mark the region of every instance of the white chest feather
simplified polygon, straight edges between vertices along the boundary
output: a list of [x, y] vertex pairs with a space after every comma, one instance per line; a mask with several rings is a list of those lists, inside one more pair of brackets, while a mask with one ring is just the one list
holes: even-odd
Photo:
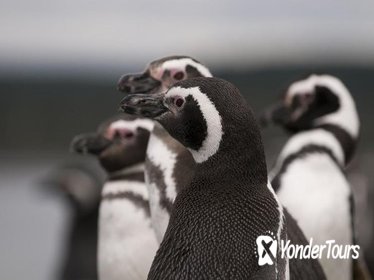
[[[156, 166], [162, 171], [164, 180], [166, 187], [166, 196], [172, 201], [174, 201], [176, 194], [176, 184], [175, 180], [173, 176], [174, 166], [175, 168], [177, 154], [170, 150], [166, 144], [160, 138], [153, 134], [151, 134], [147, 150], [147, 156], [154, 166]], [[152, 181], [152, 177], [148, 176], [148, 179]]]
[[[328, 240], [335, 240], [339, 244], [352, 244], [352, 234], [350, 204], [349, 201], [351, 192], [349, 184], [337, 165], [327, 154], [314, 153], [293, 161], [288, 167], [285, 173], [282, 174], [280, 180], [280, 188], [277, 194], [282, 203], [296, 220], [308, 239], [313, 238], [315, 244], [323, 244]], [[331, 260], [323, 259], [321, 263], [328, 279], [340, 279], [342, 280], [351, 278], [351, 265], [349, 260]]]
[[161, 206], [160, 201], [160, 193], [156, 183], [152, 182], [149, 181], [146, 175], [147, 186], [149, 189], [150, 201], [150, 205], [152, 225], [155, 232], [156, 236], [158, 242], [161, 243], [167, 228], [169, 222], [170, 216], [166, 209]]
[[[129, 199], [125, 198], [103, 199], [100, 206], [99, 223], [99, 233], [98, 256], [99, 275], [100, 279], [110, 280], [119, 279], [146, 279], [149, 270], [154, 256], [158, 246], [151, 224], [150, 219], [142, 208]], [[115, 181], [106, 183], [103, 190], [103, 195], [110, 194], [117, 194], [121, 192], [128, 191], [140, 196], [144, 198], [148, 197], [147, 191], [144, 183], [128, 181]]]
[[[151, 166], [155, 166], [163, 174], [157, 174], [146, 168], [145, 178], [149, 194], [150, 207], [151, 209], [152, 224], [156, 233], [158, 241], [161, 242], [167, 227], [170, 217], [168, 211], [160, 204], [162, 194], [161, 190], [166, 187], [165, 192], [166, 198], [172, 202], [174, 202], [176, 195], [176, 182], [173, 176], [174, 169], [175, 167], [177, 154], [170, 150], [166, 144], [160, 138], [153, 134], [151, 134], [147, 151], [147, 159], [151, 162]], [[161, 176], [161, 178], [157, 178], [154, 176]]]

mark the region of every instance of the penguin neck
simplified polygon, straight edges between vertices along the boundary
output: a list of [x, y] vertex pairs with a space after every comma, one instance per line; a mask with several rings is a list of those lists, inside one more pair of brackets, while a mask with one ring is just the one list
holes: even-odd
[[[354, 136], [351, 134], [341, 126], [331, 123], [323, 123], [325, 124], [320, 124], [316, 126], [315, 126], [313, 130], [317, 130], [321, 129], [331, 134], [338, 142], [343, 152], [344, 156], [344, 160], [342, 164], [342, 168], [349, 164], [353, 157], [355, 152], [358, 140], [358, 135]], [[330, 142], [325, 144], [328, 148]]]
[[122, 180], [135, 181], [144, 181], [144, 177], [145, 163], [141, 162], [124, 168], [113, 172], [108, 173], [108, 181], [118, 181]]
[[209, 181], [235, 183], [236, 182], [245, 182], [245, 184], [256, 186], [263, 185], [266, 187], [267, 181], [267, 172], [265, 158], [261, 140], [257, 129], [252, 129], [247, 125], [224, 126], [224, 132], [217, 152], [206, 160], [197, 164], [194, 179], [197, 181]]
[[342, 92], [339, 96], [339, 109], [334, 112], [318, 118], [314, 120], [312, 129], [323, 129], [332, 134], [339, 142], [344, 152], [345, 162], [343, 166], [348, 164], [351, 160], [354, 154], [357, 142], [359, 138], [360, 124], [359, 118], [355, 104], [354, 100], [346, 88], [343, 85], [337, 84], [335, 86], [336, 92]]
[[282, 151], [278, 160], [277, 166], [280, 167], [283, 162], [290, 158], [296, 157], [300, 157], [301, 155], [310, 154], [315, 152], [328, 154], [342, 169], [345, 165], [345, 160], [346, 158], [344, 150], [337, 137], [331, 132], [323, 127], [317, 127], [306, 131], [300, 132], [291, 137], [286, 144]]
[[353, 138], [358, 138], [359, 134], [360, 126], [360, 122], [355, 103], [351, 95], [347, 89], [342, 85], [337, 84], [333, 89], [334, 92], [338, 92], [342, 93], [338, 95], [338, 109], [331, 113], [321, 116], [317, 118], [313, 121], [313, 127], [318, 127], [322, 125], [335, 126], [340, 128]]
[[105, 184], [102, 190], [101, 197], [101, 202], [116, 200], [119, 201], [129, 201], [143, 210], [146, 216], [149, 217], [150, 215], [149, 202], [148, 190], [144, 181], [144, 163], [133, 165], [116, 172], [112, 172], [109, 178]]

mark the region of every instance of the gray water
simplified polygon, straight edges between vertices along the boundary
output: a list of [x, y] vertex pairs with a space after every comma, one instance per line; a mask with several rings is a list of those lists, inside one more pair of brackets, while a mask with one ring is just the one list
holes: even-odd
[[69, 220], [69, 211], [61, 197], [51, 195], [43, 191], [40, 186], [40, 179], [47, 174], [50, 169], [66, 156], [62, 155], [42, 154], [23, 154], [13, 155], [1, 153], [0, 175], [0, 278], [5, 280], [22, 279], [33, 279], [46, 280], [55, 279], [64, 251], [64, 243]]

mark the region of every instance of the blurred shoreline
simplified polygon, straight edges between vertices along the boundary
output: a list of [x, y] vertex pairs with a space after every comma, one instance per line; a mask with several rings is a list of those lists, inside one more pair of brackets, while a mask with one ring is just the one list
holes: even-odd
[[[109, 79], [105, 76], [87, 76], [83, 73], [73, 76], [51, 76], [47, 74], [30, 77], [17, 76], [0, 78], [0, 90], [2, 99], [0, 103], [0, 130], [2, 134], [0, 141], [1, 150], [32, 150], [36, 149], [49, 150], [68, 150], [70, 141], [74, 135], [79, 133], [93, 131], [100, 122], [118, 112], [118, 105], [122, 96], [116, 89], [116, 83], [120, 76], [128, 72], [124, 71], [114, 75]], [[253, 70], [211, 70], [215, 75], [231, 81], [238, 87], [254, 109], [257, 114], [278, 97], [290, 82], [312, 73], [326, 73], [335, 75], [342, 79], [355, 98], [362, 123], [362, 135], [360, 145], [366, 146], [374, 142], [374, 126], [370, 125], [371, 110], [374, 105], [374, 85], [373, 81], [374, 73], [374, 67], [348, 67], [327, 66], [325, 67], [313, 67], [281, 68]], [[141, 71], [141, 68], [129, 72]]]

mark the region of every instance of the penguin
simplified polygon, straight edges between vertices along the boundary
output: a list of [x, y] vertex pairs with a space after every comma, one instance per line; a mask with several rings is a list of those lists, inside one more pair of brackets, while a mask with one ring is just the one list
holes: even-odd
[[[354, 153], [359, 136], [360, 123], [355, 103], [348, 89], [338, 78], [330, 75], [312, 75], [305, 79], [297, 81], [290, 85], [280, 103], [274, 106], [265, 113], [264, 122], [273, 122], [283, 127], [292, 134], [279, 155], [269, 177], [280, 200], [296, 220], [308, 239], [313, 238], [314, 244], [324, 244], [329, 240], [335, 240], [336, 244], [345, 245], [356, 245], [354, 234], [353, 211], [354, 207], [351, 188], [344, 172], [345, 167], [351, 160]], [[356, 274], [356, 262], [351, 258], [329, 259], [325, 257], [321, 261], [326, 277], [333, 280], [370, 279]]]
[[[278, 248], [281, 242], [287, 241], [287, 226], [283, 209], [268, 181], [264, 152], [260, 133], [256, 121], [250, 108], [236, 87], [230, 83], [216, 78], [194, 78], [176, 83], [164, 94], [135, 94], [126, 96], [120, 104], [124, 112], [150, 117], [159, 122], [167, 132], [189, 150], [195, 162], [195, 172], [188, 183], [179, 187], [167, 229], [151, 268], [147, 279], [290, 279], [290, 270], [287, 258], [281, 258], [279, 249], [272, 254], [272, 265], [261, 265], [259, 254], [262, 243], [258, 244], [259, 237], [273, 234], [274, 247]], [[325, 279], [322, 270], [318, 271], [309, 271], [305, 277], [291, 279]]]
[[[147, 186], [149, 191], [152, 222], [158, 241], [161, 242], [168, 224], [174, 200], [179, 190], [178, 186], [186, 184], [191, 179], [195, 164], [191, 154], [184, 146], [170, 136], [161, 125], [155, 123], [154, 128], [151, 134], [147, 150], [145, 169], [145, 177]], [[208, 68], [198, 61], [188, 56], [169, 56], [151, 62], [143, 73], [125, 75], [118, 81], [118, 89], [125, 94], [141, 93], [146, 94], [159, 94], [164, 92], [175, 83], [179, 81], [197, 77], [211, 77], [212, 75]]]
[[96, 156], [108, 175], [107, 180], [103, 187], [99, 212], [98, 269], [99, 279], [111, 280], [122, 279], [145, 279], [150, 268], [154, 256], [158, 247], [158, 243], [151, 223], [148, 193], [144, 180], [144, 160], [150, 132], [153, 126], [152, 122], [148, 120], [125, 115], [113, 119], [101, 125], [96, 133], [77, 135], [72, 142], [72, 148], [78, 153], [88, 153]]
[[41, 182], [44, 192], [54, 193], [64, 197], [68, 203], [71, 214], [68, 223], [67, 239], [65, 251], [60, 265], [59, 266], [57, 279], [65, 280], [76, 279], [97, 279], [97, 226], [100, 199], [100, 195], [103, 183], [103, 177], [101, 171], [98, 166], [84, 162], [77, 161], [64, 164], [57, 167], [46, 175]]
[[123, 75], [120, 79], [117, 86], [120, 91], [128, 94], [133, 93], [155, 93], [164, 92], [177, 82], [191, 78], [200, 77], [212, 77], [210, 70], [200, 62], [192, 57], [180, 55], [175, 55], [173, 56], [168, 56], [152, 61], [146, 68], [143, 73]]

